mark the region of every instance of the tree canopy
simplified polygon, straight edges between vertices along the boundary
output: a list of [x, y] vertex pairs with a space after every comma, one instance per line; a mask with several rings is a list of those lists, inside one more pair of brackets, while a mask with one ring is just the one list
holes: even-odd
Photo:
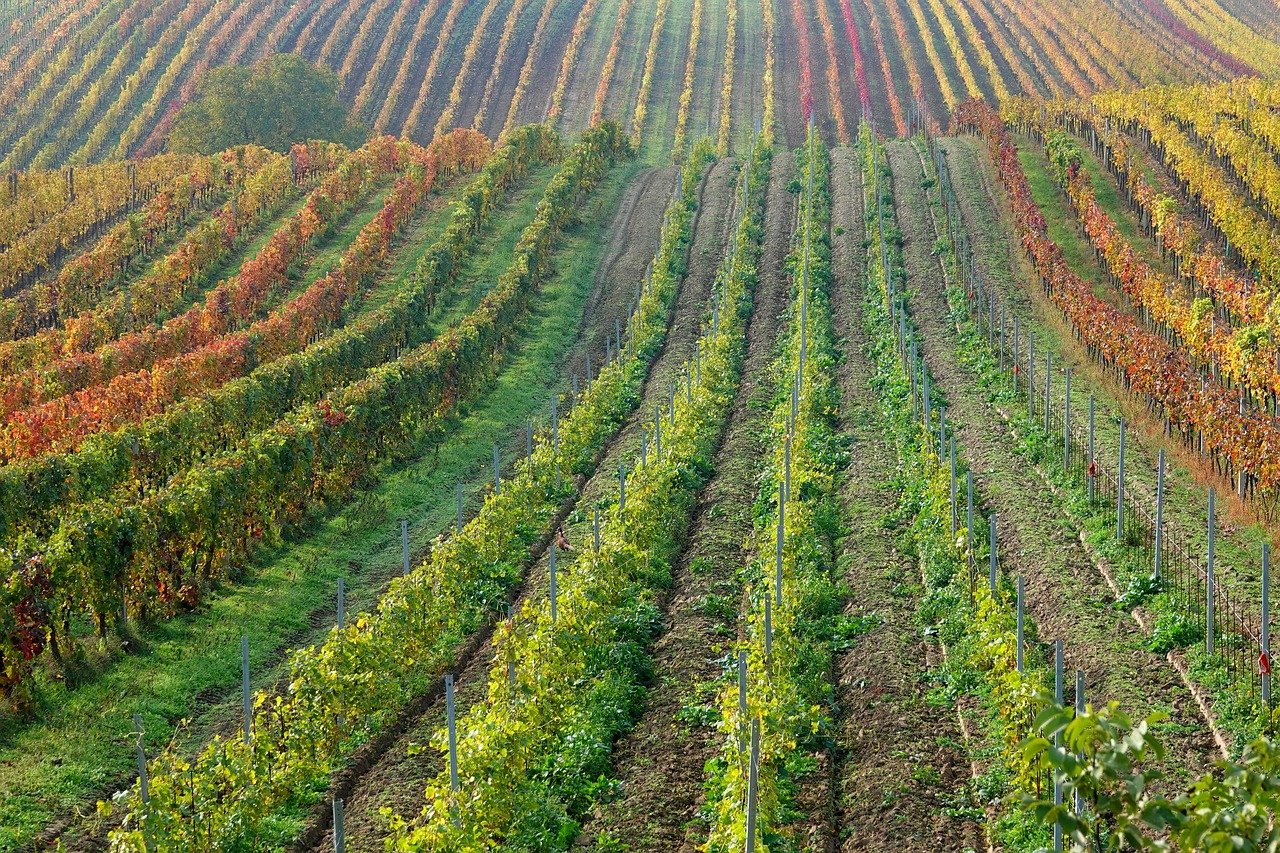
[[208, 154], [246, 143], [256, 143], [273, 150], [286, 151], [292, 143], [322, 138], [355, 146], [367, 138], [367, 130], [356, 122], [338, 100], [339, 82], [334, 72], [310, 64], [296, 54], [277, 54], [252, 66], [227, 66], [211, 71], [198, 86], [195, 99], [183, 107], [177, 115], [168, 143], [170, 151]]

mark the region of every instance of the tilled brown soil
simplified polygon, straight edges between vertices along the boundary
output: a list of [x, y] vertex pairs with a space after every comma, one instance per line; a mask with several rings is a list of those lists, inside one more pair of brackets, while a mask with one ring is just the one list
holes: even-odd
[[847, 536], [840, 544], [840, 565], [852, 592], [845, 611], [874, 625], [851, 650], [838, 656], [836, 685], [840, 714], [838, 802], [838, 842], [827, 849], [854, 851], [961, 850], [982, 847], [982, 828], [975, 823], [944, 814], [943, 808], [961, 798], [970, 775], [957, 718], [949, 709], [928, 702], [930, 651], [915, 622], [915, 605], [920, 589], [911, 559], [897, 552], [883, 520], [895, 510], [896, 498], [890, 488], [896, 464], [895, 451], [882, 431], [876, 396], [868, 381], [874, 370], [862, 348], [863, 200], [859, 154], [850, 148], [836, 148], [832, 153], [833, 227], [833, 261], [834, 283], [832, 305], [837, 334], [843, 337], [844, 360], [839, 371], [844, 423], [850, 441], [850, 464], [844, 473], [843, 498]]
[[1171, 718], [1159, 727], [1169, 752], [1161, 767], [1169, 776], [1167, 787], [1176, 788], [1207, 768], [1217, 749], [1192, 696], [1166, 660], [1144, 649], [1145, 636], [1127, 613], [1114, 607], [1111, 593], [1059, 503], [1033, 468], [1011, 449], [1011, 438], [998, 412], [989, 405], [976, 377], [956, 360], [956, 332], [949, 320], [941, 270], [931, 251], [936, 238], [917, 154], [908, 142], [898, 142], [887, 147], [893, 172], [899, 223], [905, 239], [905, 262], [912, 292], [911, 310], [923, 337], [923, 355], [939, 389], [946, 394], [948, 418], [953, 425], [957, 441], [974, 472], [977, 489], [986, 500], [982, 512], [996, 512], [1002, 570], [1006, 575], [1021, 574], [1026, 578], [1027, 609], [1042, 641], [1065, 640], [1067, 670], [1083, 670], [1089, 702], [1116, 700], [1129, 712], [1140, 716], [1159, 709]]
[[775, 347], [779, 320], [786, 307], [788, 284], [783, 263], [791, 235], [792, 199], [785, 188], [794, 170], [790, 154], [776, 154], [768, 192], [764, 247], [753, 313], [747, 332], [747, 354], [742, 379], [716, 459], [715, 472], [696, 509], [688, 543], [673, 571], [673, 585], [664, 605], [664, 633], [654, 646], [653, 661], [657, 678], [637, 726], [616, 745], [614, 769], [622, 789], [620, 798], [601, 807], [580, 836], [579, 847], [595, 850], [602, 834], [625, 842], [629, 851], [694, 851], [705, 840], [706, 826], [699, 816], [705, 780], [704, 763], [716, 754], [719, 738], [714, 728], [678, 719], [681, 709], [716, 703], [714, 680], [722, 674], [721, 658], [733, 636], [739, 598], [735, 572], [747, 557], [745, 550], [752, 532], [757, 465], [766, 449], [769, 388], [767, 369]]
[[[778, 127], [778, 144], [789, 147], [797, 147], [804, 144], [806, 136], [806, 120], [802, 109], [800, 49], [800, 42], [790, 3], [794, 0], [775, 2], [773, 6], [775, 25], [775, 99]], [[815, 48], [815, 36], [819, 43], [822, 35], [811, 31], [809, 35], [811, 51], [811, 69], [814, 76], [820, 73], [818, 52]], [[824, 111], [826, 107], [815, 107]], [[817, 94], [815, 90], [814, 97], [816, 102]]]
[[[644, 422], [667, 393], [667, 384], [691, 355], [721, 252], [733, 195], [733, 169], [730, 163], [720, 163], [704, 179], [689, 266], [664, 348], [649, 373], [641, 406], [611, 443], [594, 476], [582, 487], [577, 506], [590, 507], [612, 488], [620, 460], [637, 454]], [[427, 744], [444, 722], [444, 703], [437, 695], [427, 708], [407, 725], [360, 777], [346, 798], [345, 827], [349, 851], [382, 850], [388, 822], [379, 812], [383, 807], [409, 819], [419, 811], [426, 782], [442, 770], [441, 754], [436, 748], [410, 751], [411, 746]], [[633, 188], [611, 226], [611, 243], [596, 277], [599, 291], [621, 291], [601, 297], [608, 304], [622, 305], [633, 297], [632, 285], [641, 278], [655, 245], [663, 211], [671, 183], [670, 171], [651, 171], [641, 187]], [[494, 651], [485, 635], [470, 653], [460, 657], [461, 668], [456, 673], [458, 716], [485, 697]], [[590, 541], [590, 511], [579, 510], [564, 525], [570, 543]], [[544, 554], [526, 573], [520, 597], [545, 586], [547, 568]], [[614, 311], [599, 311], [604, 320], [591, 323], [596, 334], [612, 328]], [[332, 850], [332, 839], [326, 833], [311, 849]], [[562, 562], [572, 559], [572, 554], [560, 554]]]

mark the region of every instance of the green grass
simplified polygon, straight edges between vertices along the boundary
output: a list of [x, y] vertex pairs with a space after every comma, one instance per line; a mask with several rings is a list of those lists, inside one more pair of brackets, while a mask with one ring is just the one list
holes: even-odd
[[1044, 215], [1051, 239], [1060, 247], [1070, 268], [1084, 280], [1093, 284], [1095, 294], [1106, 299], [1107, 291], [1100, 287], [1102, 276], [1094, 261], [1094, 251], [1084, 238], [1080, 237], [1075, 224], [1076, 218], [1069, 205], [1065, 196], [1054, 181], [1046, 160], [1036, 147], [1022, 138], [1017, 138], [1019, 160], [1026, 174], [1033, 197]]
[[[331, 606], [338, 576], [346, 576], [349, 613], [370, 609], [387, 578], [399, 569], [400, 551], [397, 517], [408, 517], [415, 554], [454, 521], [454, 484], [465, 482], [470, 503], [487, 482], [491, 445], [511, 443], [526, 418], [539, 415], [562, 386], [561, 366], [578, 333], [582, 309], [593, 283], [593, 273], [606, 244], [605, 230], [626, 186], [641, 166], [632, 163], [615, 170], [595, 197], [603, 211], [571, 230], [558, 255], [559, 271], [547, 285], [502, 372], [485, 395], [460, 409], [445, 425], [446, 443], [437, 455], [424, 453], [404, 464], [383, 468], [379, 483], [324, 521], [317, 522], [301, 540], [263, 554], [236, 585], [209, 599], [206, 609], [153, 627], [141, 637], [141, 648], [77, 690], [49, 691], [29, 723], [0, 732], [0, 795], [6, 803], [0, 821], [0, 852], [21, 849], [54, 819], [79, 805], [92, 812], [92, 800], [128, 783], [132, 775], [131, 714], [142, 711], [151, 749], [175, 736], [182, 742], [199, 742], [216, 728], [232, 728], [238, 723], [239, 639], [249, 635], [255, 687], [274, 682], [280, 673], [271, 667], [280, 649], [308, 642], [329, 626], [310, 627], [308, 614]], [[175, 734], [176, 724], [191, 713], [199, 714], [188, 730]], [[194, 706], [198, 694], [212, 706]]]
[[507, 214], [495, 219], [496, 224], [454, 275], [455, 288], [448, 297], [449, 302], [436, 321], [443, 326], [454, 323], [471, 311], [496, 283], [498, 278], [510, 265], [515, 243], [524, 227], [533, 217], [545, 186], [558, 169], [558, 165], [550, 165], [534, 171], [507, 206]]
[[[413, 225], [397, 243], [398, 249], [384, 274], [359, 306], [360, 314], [383, 306], [400, 289], [400, 284], [414, 272], [419, 261], [451, 221], [453, 202], [461, 196], [470, 183], [465, 177], [442, 189], [434, 209], [430, 210]], [[513, 207], [532, 193], [535, 202], [555, 168], [548, 167], [534, 172], [504, 206], [506, 212], [495, 218], [497, 225], [485, 231], [481, 237], [480, 250], [475, 255], [483, 253], [484, 247], [504, 242], [514, 243], [515, 238], [530, 218], [522, 205], [517, 213]], [[446, 294], [440, 303], [447, 305], [452, 293]], [[507, 249], [506, 256], [509, 261], [510, 253]]]
[[643, 157], [653, 163], [670, 163], [672, 158], [671, 146], [678, 106], [682, 90], [687, 48], [687, 38], [692, 12], [692, 0], [671, 0], [668, 10], [655, 59], [645, 126], [643, 130], [641, 148]]

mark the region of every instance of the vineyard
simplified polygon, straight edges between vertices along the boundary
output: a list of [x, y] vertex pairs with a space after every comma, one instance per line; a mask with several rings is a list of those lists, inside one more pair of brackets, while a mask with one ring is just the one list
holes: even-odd
[[[0, 0], [0, 851], [552, 851], [645, 852], [1269, 850], [1280, 844], [1280, 703], [1272, 695], [1271, 549], [1280, 531], [1280, 7], [1271, 0], [156, 0]], [[342, 133], [254, 135], [257, 122], [296, 128], [307, 105], [277, 98], [261, 115], [235, 114], [227, 88], [302, 84], [330, 86]], [[203, 122], [254, 141], [190, 147]]]

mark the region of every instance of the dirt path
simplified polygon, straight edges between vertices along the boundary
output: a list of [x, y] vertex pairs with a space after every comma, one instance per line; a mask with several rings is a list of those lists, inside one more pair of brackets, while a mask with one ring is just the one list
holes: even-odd
[[706, 828], [697, 815], [703, 800], [704, 763], [718, 751], [719, 735], [713, 728], [679, 718], [682, 709], [716, 705], [716, 679], [722, 673], [721, 658], [734, 631], [739, 596], [736, 573], [747, 557], [744, 548], [752, 532], [758, 462], [766, 449], [769, 396], [768, 367], [774, 351], [780, 317], [786, 308], [788, 286], [783, 261], [789, 242], [793, 202], [785, 187], [794, 170], [790, 154], [776, 154], [768, 192], [764, 249], [753, 314], [747, 330], [747, 354], [742, 379], [716, 459], [715, 471], [697, 506], [688, 543], [673, 571], [673, 585], [664, 606], [665, 631], [652, 653], [657, 682], [652, 686], [639, 724], [616, 745], [614, 769], [623, 795], [601, 808], [580, 834], [580, 848], [595, 849], [602, 833], [615, 840], [625, 840], [630, 851], [693, 851], [705, 840]]
[[1145, 637], [1126, 612], [1113, 607], [1113, 598], [1058, 502], [1031, 466], [1010, 448], [1011, 439], [999, 414], [988, 404], [975, 376], [956, 361], [956, 333], [951, 323], [940, 270], [932, 251], [936, 237], [930, 217], [919, 158], [909, 143], [901, 142], [887, 146], [893, 173], [899, 223], [905, 239], [905, 262], [913, 295], [910, 306], [923, 338], [924, 358], [938, 386], [947, 396], [948, 416], [986, 502], [983, 513], [995, 511], [1004, 572], [1026, 576], [1028, 610], [1042, 640], [1065, 639], [1067, 671], [1079, 669], [1085, 673], [1086, 694], [1090, 701], [1118, 700], [1128, 712], [1142, 716], [1156, 709], [1168, 712], [1170, 719], [1159, 727], [1169, 750], [1163, 766], [1174, 788], [1205, 769], [1217, 750], [1194, 701], [1167, 660], [1145, 650]]
[[[614, 484], [619, 461], [637, 453], [643, 424], [667, 392], [667, 382], [691, 355], [723, 245], [733, 191], [732, 169], [726, 162], [714, 166], [701, 187], [702, 201], [695, 225], [688, 272], [683, 282], [664, 348], [649, 372], [641, 406], [612, 441], [594, 477], [583, 486], [576, 505], [589, 508]], [[360, 777], [346, 798], [345, 825], [348, 851], [381, 851], [388, 821], [379, 812], [384, 807], [407, 818], [418, 814], [426, 782], [442, 770], [440, 753], [431, 747], [410, 755], [410, 746], [427, 744], [435, 731], [444, 724], [444, 704], [437, 695], [420, 715], [416, 716]], [[642, 275], [647, 258], [636, 268], [637, 259], [652, 255], [657, 232], [651, 227], [639, 227], [631, 212], [641, 207], [624, 205], [613, 221], [610, 250], [598, 274], [598, 288], [622, 290], [622, 302], [631, 298], [630, 282], [621, 279], [624, 264], [630, 264], [634, 279]], [[456, 710], [461, 717], [475, 702], [484, 700], [493, 651], [486, 634], [459, 658], [462, 664], [456, 672]], [[590, 512], [576, 511], [564, 528], [571, 542], [589, 541]], [[547, 573], [544, 556], [525, 575], [527, 589], [541, 589]], [[332, 850], [332, 839], [327, 834], [310, 848], [322, 852]], [[655, 188], [644, 186], [633, 192], [635, 201], [654, 196]], [[619, 301], [614, 295], [600, 297], [609, 303]], [[662, 176], [667, 173], [657, 170], [645, 174]], [[655, 205], [660, 225], [662, 207]], [[599, 323], [592, 323], [594, 333], [600, 331]], [[661, 188], [665, 181], [650, 181]], [[610, 316], [605, 328], [613, 327]], [[653, 212], [646, 208], [646, 220]]]
[[832, 193], [833, 227], [833, 311], [837, 334], [843, 336], [844, 359], [839, 372], [844, 422], [850, 441], [850, 466], [844, 473], [843, 499], [848, 535], [839, 545], [839, 562], [852, 593], [845, 612], [875, 625], [851, 649], [837, 658], [837, 694], [840, 711], [838, 817], [843, 851], [959, 850], [983, 847], [981, 826], [945, 814], [944, 808], [959, 797], [970, 777], [956, 716], [928, 702], [929, 683], [922, 676], [930, 664], [928, 647], [918, 630], [915, 609], [919, 587], [911, 557], [898, 553], [882, 522], [897, 506], [891, 483], [896, 464], [895, 451], [883, 433], [874, 390], [867, 383], [875, 370], [862, 349], [863, 195], [859, 154], [851, 148], [837, 148], [832, 151]]

